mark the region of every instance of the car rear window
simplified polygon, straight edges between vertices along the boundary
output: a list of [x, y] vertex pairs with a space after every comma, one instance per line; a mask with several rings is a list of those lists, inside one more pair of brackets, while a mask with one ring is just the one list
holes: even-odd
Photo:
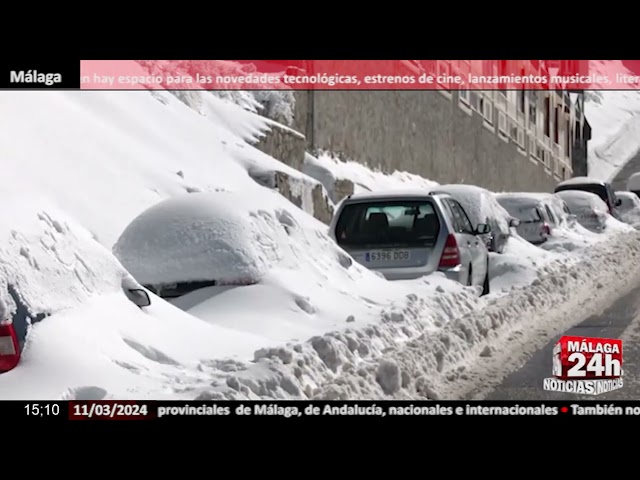
[[335, 236], [339, 245], [353, 248], [430, 246], [434, 244], [438, 236], [440, 225], [436, 212], [432, 203], [428, 201], [412, 200], [404, 201], [383, 201], [347, 204], [342, 210], [336, 226]]
[[560, 186], [556, 188], [556, 192], [571, 190], [576, 190], [583, 191], [595, 194], [599, 196], [606, 204], [609, 201], [608, 194], [606, 187], [602, 185], [594, 184], [584, 184], [580, 185], [572, 185]]
[[500, 199], [499, 202], [502, 207], [512, 216], [523, 222], [538, 222], [542, 221], [539, 210], [536, 208], [538, 204], [526, 201], [514, 199]]

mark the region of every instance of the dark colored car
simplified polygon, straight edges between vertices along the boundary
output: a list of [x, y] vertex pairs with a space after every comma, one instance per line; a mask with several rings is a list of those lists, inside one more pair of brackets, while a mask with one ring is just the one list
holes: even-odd
[[603, 181], [587, 177], [576, 177], [557, 184], [555, 191], [555, 193], [571, 190], [585, 191], [586, 192], [595, 194], [603, 200], [607, 206], [610, 214], [615, 218], [619, 219], [620, 217], [617, 207], [621, 206], [621, 201], [616, 197], [615, 192], [610, 183]]

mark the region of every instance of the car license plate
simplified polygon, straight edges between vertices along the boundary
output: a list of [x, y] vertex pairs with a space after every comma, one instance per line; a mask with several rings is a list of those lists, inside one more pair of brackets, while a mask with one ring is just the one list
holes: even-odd
[[409, 260], [411, 255], [409, 250], [385, 250], [383, 251], [377, 251], [369, 252], [365, 254], [365, 260], [368, 262], [385, 262], [402, 261]]

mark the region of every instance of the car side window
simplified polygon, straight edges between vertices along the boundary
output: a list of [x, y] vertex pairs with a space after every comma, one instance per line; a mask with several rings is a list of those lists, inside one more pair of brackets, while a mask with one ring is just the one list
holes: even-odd
[[546, 222], [549, 221], [547, 214], [544, 210], [538, 207], [536, 207], [536, 211], [540, 221], [542, 222]]
[[458, 218], [455, 214], [451, 205], [448, 199], [443, 199], [442, 204], [446, 214], [451, 220], [453, 227], [456, 232], [460, 232], [462, 227], [461, 226]]
[[474, 229], [466, 213], [461, 205], [457, 201], [453, 200], [451, 202], [452, 208], [454, 211], [454, 213], [458, 216], [462, 229], [460, 233], [474, 234]]
[[554, 214], [553, 213], [550, 208], [546, 205], [545, 204], [545, 208], [548, 216], [551, 222], [555, 224], [557, 221]]

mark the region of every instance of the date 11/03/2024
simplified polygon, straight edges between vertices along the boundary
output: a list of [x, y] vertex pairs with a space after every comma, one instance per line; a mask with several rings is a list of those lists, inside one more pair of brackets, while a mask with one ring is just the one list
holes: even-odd
[[[111, 418], [145, 416], [149, 414], [147, 405], [133, 404], [122, 404], [118, 403], [110, 404], [89, 403], [89, 404], [73, 404], [69, 413], [74, 417], [83, 417], [87, 418], [98, 417], [107, 417]], [[27, 416], [36, 417], [59, 416], [62, 412], [59, 404], [55, 403], [31, 403], [24, 406]]]

